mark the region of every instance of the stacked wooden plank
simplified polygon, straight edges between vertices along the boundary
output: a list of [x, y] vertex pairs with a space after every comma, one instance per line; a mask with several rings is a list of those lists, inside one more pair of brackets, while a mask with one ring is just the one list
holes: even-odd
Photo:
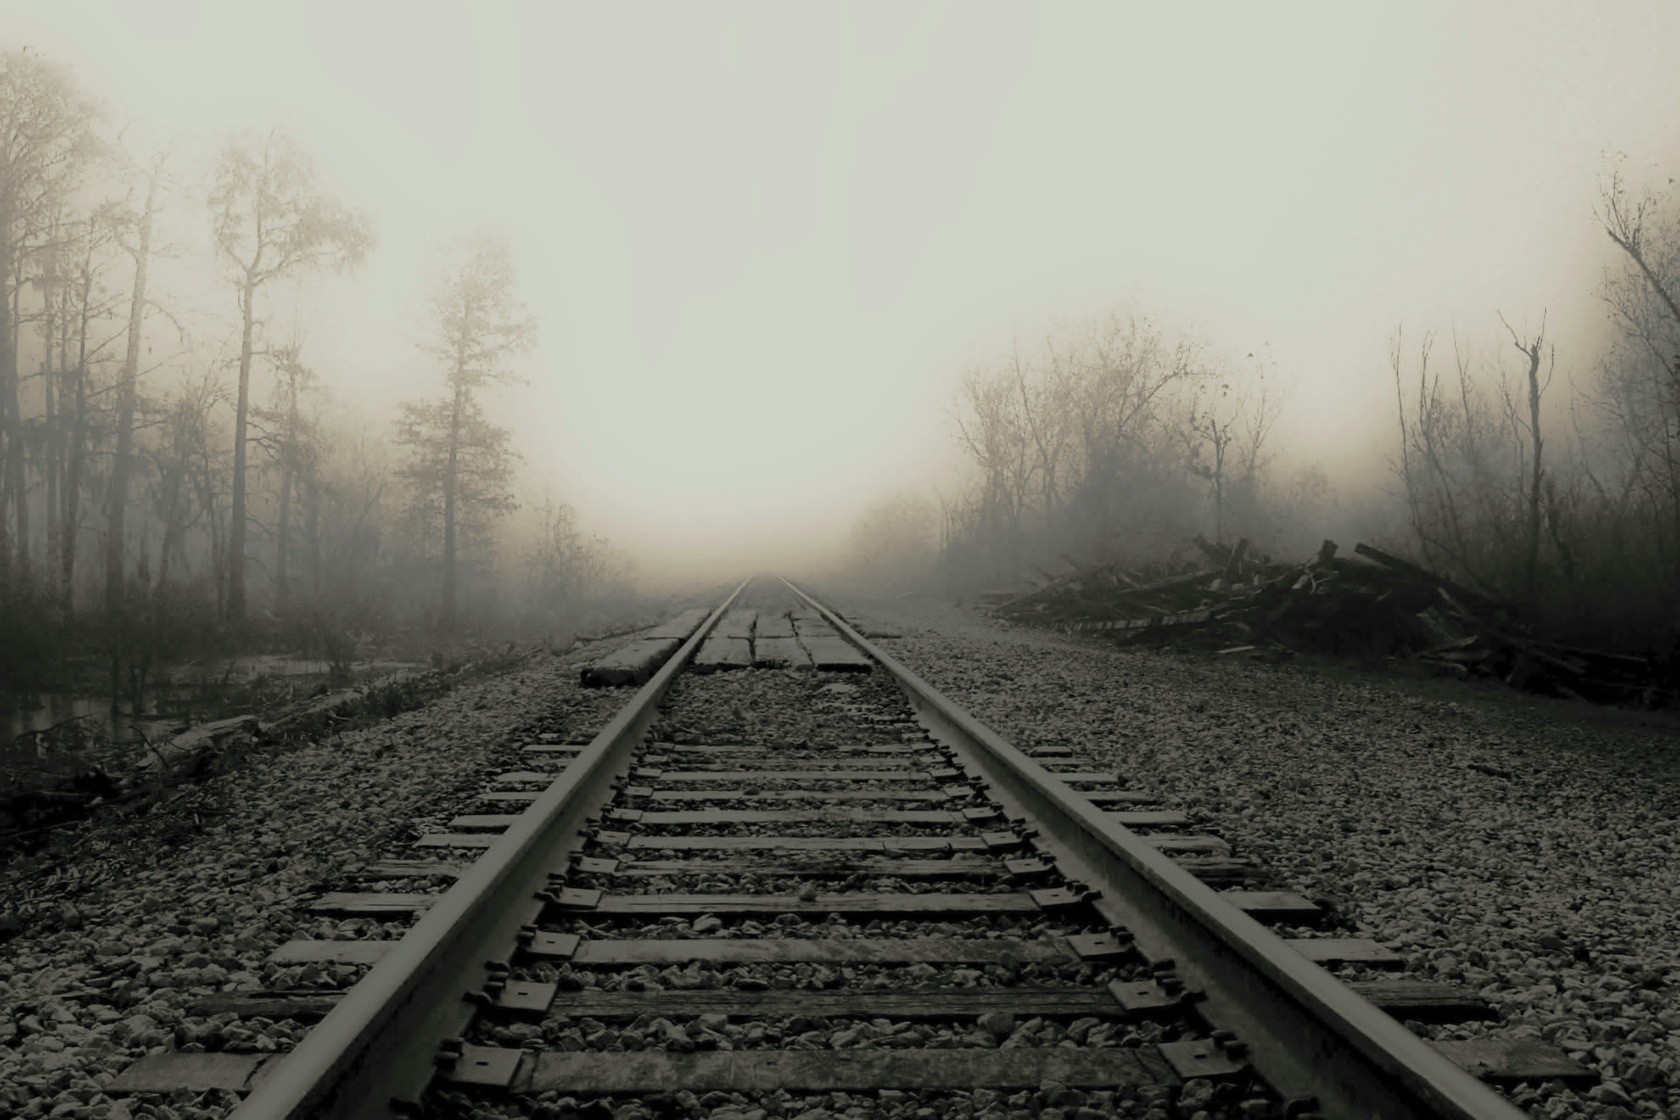
[[757, 618], [757, 611], [745, 608], [730, 608], [697, 651], [691, 667], [697, 672], [710, 672], [722, 669], [747, 668], [753, 664], [752, 638]]
[[803, 608], [782, 612], [741, 608], [728, 611], [697, 652], [692, 666], [697, 673], [739, 668], [801, 669], [814, 668], [829, 671], [869, 672], [871, 664], [867, 658], [847, 642], [818, 613]]
[[642, 631], [600, 659], [581, 670], [581, 681], [585, 687], [598, 687], [645, 683], [701, 624], [707, 615], [706, 609], [698, 608], [686, 611], [667, 621]]
[[820, 670], [854, 672], [869, 672], [873, 664], [859, 650], [848, 642], [820, 615], [813, 610], [802, 609], [794, 611], [791, 620], [799, 641], [808, 653], [815, 667]]
[[753, 666], [760, 668], [809, 668], [812, 664], [811, 657], [797, 639], [791, 620], [787, 615], [764, 611], [759, 613], [753, 637]]

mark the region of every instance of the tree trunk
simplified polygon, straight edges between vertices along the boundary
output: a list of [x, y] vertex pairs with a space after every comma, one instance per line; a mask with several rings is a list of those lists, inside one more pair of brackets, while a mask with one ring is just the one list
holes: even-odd
[[10, 597], [12, 590], [12, 555], [10, 523], [7, 516], [6, 502], [11, 490], [10, 468], [11, 448], [19, 442], [21, 432], [16, 397], [17, 370], [9, 285], [12, 273], [10, 236], [13, 217], [9, 194], [10, 184], [0, 179], [0, 602]]
[[249, 275], [241, 289], [242, 333], [235, 422], [235, 438], [230, 523], [228, 527], [226, 620], [236, 626], [242, 625], [246, 617], [245, 556], [247, 490], [247, 435], [250, 377], [253, 349], [255, 279]]
[[289, 575], [288, 568], [290, 504], [293, 486], [293, 474], [288, 452], [283, 452], [279, 497], [276, 545], [275, 582], [275, 614], [283, 620], [287, 618], [289, 610]]
[[308, 577], [311, 602], [319, 605], [322, 589], [322, 573], [321, 544], [319, 524], [321, 499], [320, 486], [313, 470], [305, 482], [305, 534], [308, 547], [309, 565]]
[[1532, 452], [1531, 474], [1528, 497], [1528, 515], [1525, 584], [1527, 601], [1531, 606], [1537, 602], [1539, 556], [1541, 544], [1541, 497], [1543, 477], [1541, 418], [1541, 400], [1542, 390], [1538, 376], [1540, 361], [1540, 346], [1537, 340], [1529, 352], [1530, 360], [1528, 378]]
[[[61, 429], [57, 379], [63, 375], [62, 367], [54, 369], [54, 344], [60, 310], [55, 292], [48, 286], [44, 296], [44, 341], [41, 365], [45, 430], [46, 532], [46, 560], [48, 573], [56, 572], [58, 568], [58, 552], [61, 542], [61, 490], [64, 438]], [[49, 236], [57, 237], [56, 227]]]
[[[87, 350], [92, 290], [91, 249], [88, 267], [84, 272], [79, 304], [74, 389], [74, 408], [70, 430], [70, 443], [65, 482], [65, 510], [62, 527], [64, 538], [61, 550], [60, 593], [62, 611], [69, 618], [74, 612], [74, 575], [79, 541], [82, 477], [87, 451]], [[66, 323], [65, 341], [61, 353], [61, 363], [69, 368], [69, 329]]]
[[[19, 320], [18, 316], [19, 262], [7, 245], [0, 264], [0, 294], [3, 298], [0, 315], [5, 321], [4, 333], [0, 340], [0, 403], [6, 413], [7, 445], [5, 449], [4, 486], [0, 493], [0, 515], [7, 500], [12, 504], [14, 535], [7, 559], [9, 584], [27, 583], [29, 574], [29, 528], [22, 415], [19, 394], [18, 345]], [[11, 225], [5, 216], [0, 216], [0, 243], [5, 241]]]
[[[456, 510], [458, 483], [458, 460], [460, 432], [464, 402], [464, 386], [458, 377], [452, 405], [448, 453], [444, 481], [444, 517], [443, 596], [441, 625], [445, 633], [453, 633], [456, 625], [457, 563]], [[464, 369], [464, 351], [459, 365]]]
[[116, 437], [117, 441], [107, 502], [108, 537], [106, 554], [105, 593], [107, 613], [119, 614], [124, 606], [125, 518], [132, 462], [134, 418], [136, 407], [138, 369], [142, 337], [153, 220], [158, 176], [153, 173], [140, 226], [140, 237], [135, 259], [135, 268], [124, 363], [118, 390]]

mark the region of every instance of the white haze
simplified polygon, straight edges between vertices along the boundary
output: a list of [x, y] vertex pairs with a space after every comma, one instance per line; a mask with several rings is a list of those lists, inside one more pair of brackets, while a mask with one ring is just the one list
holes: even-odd
[[1294, 388], [1290, 441], [1343, 476], [1374, 473], [1390, 441], [1385, 345], [1397, 322], [1485, 335], [1496, 310], [1520, 325], [1548, 309], [1563, 368], [1585, 359], [1602, 316], [1592, 292], [1607, 253], [1591, 207], [1609, 153], [1627, 152], [1635, 170], [1674, 167], [1680, 119], [1680, 5], [1646, 3], [1144, 4], [655, 4], [87, 2], [0, 3], [0, 40], [70, 64], [88, 89], [149, 135], [183, 136], [189, 166], [232, 129], [287, 126], [314, 155], [332, 191], [377, 215], [380, 248], [354, 279], [325, 282], [300, 305], [314, 365], [377, 424], [437, 379], [415, 343], [427, 265], [437, 244], [472, 229], [506, 229], [516, 243], [523, 294], [540, 321], [540, 343], [497, 409], [517, 431], [530, 491], [549, 488], [654, 573], [714, 574], [808, 561], [835, 547], [858, 508], [886, 489], [948, 481], [951, 395], [964, 367], [1065, 322], [1131, 303], [1238, 353], [1265, 345]]

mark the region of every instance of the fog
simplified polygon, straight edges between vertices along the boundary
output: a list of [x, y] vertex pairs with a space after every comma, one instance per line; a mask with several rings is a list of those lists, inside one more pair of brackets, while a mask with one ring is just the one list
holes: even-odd
[[[313, 156], [325, 190], [374, 216], [378, 247], [353, 275], [309, 279], [272, 308], [306, 333], [311, 364], [371, 428], [395, 419], [397, 401], [440, 384], [436, 363], [415, 346], [438, 245], [477, 229], [506, 233], [513, 247], [520, 295], [537, 321], [536, 345], [516, 363], [524, 381], [486, 397], [487, 410], [514, 429], [523, 498], [549, 492], [632, 557], [648, 585], [711, 579], [765, 567], [822, 570], [868, 503], [893, 490], [954, 492], [961, 484], [953, 411], [963, 373], [1026, 341], [1118, 308], [1135, 306], [1235, 356], [1263, 349], [1292, 388], [1279, 436], [1284, 457], [1317, 461], [1350, 490], [1390, 476], [1394, 388], [1386, 347], [1397, 324], [1499, 338], [1494, 312], [1533, 326], [1545, 312], [1564, 378], [1590, 359], [1606, 317], [1594, 290], [1615, 252], [1592, 211], [1612, 155], [1659, 179], [1680, 158], [1680, 9], [1660, 0], [1603, 7], [1537, 2], [1358, 5], [640, 4], [55, 3], [0, 4], [0, 48], [27, 47], [69, 67], [140, 145], [179, 151], [178, 237], [205, 237], [193, 187], [230, 133], [283, 127]], [[202, 332], [237, 333], [229, 292], [176, 293], [210, 317]]]

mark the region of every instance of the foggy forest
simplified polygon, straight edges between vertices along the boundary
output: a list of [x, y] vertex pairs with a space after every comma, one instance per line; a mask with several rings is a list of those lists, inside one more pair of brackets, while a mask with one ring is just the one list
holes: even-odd
[[[0, 544], [0, 669], [9, 693], [96, 692], [142, 711], [149, 686], [185, 663], [212, 668], [244, 654], [317, 659], [343, 680], [359, 658], [441, 662], [506, 640], [566, 641], [644, 598], [709, 580], [723, 565], [643, 557], [591, 521], [507, 419], [524, 409], [543, 309], [530, 306], [517, 263], [518, 231], [480, 222], [437, 231], [397, 323], [368, 323], [382, 347], [409, 352], [411, 374], [374, 419], [354, 392], [359, 374], [318, 341], [310, 316], [356, 287], [382, 251], [380, 201], [335, 189], [302, 136], [271, 121], [170, 146], [85, 89], [74, 60], [10, 44], [0, 62]], [[1285, 356], [1267, 342], [1154, 303], [1146, 286], [1090, 311], [1028, 317], [945, 355], [915, 421], [931, 450], [907, 475], [867, 482], [824, 517], [826, 551], [793, 562], [852, 587], [969, 596], [1096, 564], [1167, 573], [1210, 544], [1286, 561], [1309, 557], [1325, 538], [1365, 539], [1480, 593], [1517, 604], [1548, 637], [1640, 655], [1672, 657], [1680, 600], [1680, 194], [1643, 153], [1606, 152], [1576, 206], [1592, 218], [1610, 262], [1577, 276], [1575, 316], [1597, 317], [1598, 329], [1557, 340], [1554, 308], [1491, 302], [1423, 323], [1399, 314], [1357, 361], [1386, 384], [1386, 417], [1373, 418], [1359, 462], [1315, 453], [1327, 420]]]
[[[114, 697], [141, 701], [149, 674], [170, 661], [239, 649], [285, 649], [347, 671], [360, 643], [387, 640], [398, 631], [486, 637], [553, 633], [590, 605], [623, 593], [627, 561], [582, 527], [567, 503], [538, 496], [535, 518], [516, 536], [500, 526], [514, 506], [510, 433], [485, 415], [483, 398], [514, 377], [507, 360], [527, 347], [535, 324], [522, 301], [505, 240], [485, 235], [438, 246], [436, 276], [411, 339], [436, 367], [435, 382], [401, 403], [400, 419], [381, 431], [335, 409], [331, 379], [313, 363], [305, 325], [286, 314], [288, 294], [317, 275], [353, 269], [378, 246], [371, 216], [323, 192], [306, 150], [282, 131], [241, 134], [220, 147], [201, 198], [182, 185], [167, 153], [135, 154], [63, 66], [29, 51], [12, 49], [0, 69], [6, 144], [0, 155], [0, 281], [6, 312], [0, 325], [4, 423], [0, 565], [6, 678], [16, 686], [59, 687], [78, 658], [106, 664]], [[219, 287], [231, 331], [194, 332], [187, 326], [201, 310], [160, 299], [154, 270], [165, 255]], [[162, 214], [197, 204], [205, 235], [184, 247], [161, 239]]]

